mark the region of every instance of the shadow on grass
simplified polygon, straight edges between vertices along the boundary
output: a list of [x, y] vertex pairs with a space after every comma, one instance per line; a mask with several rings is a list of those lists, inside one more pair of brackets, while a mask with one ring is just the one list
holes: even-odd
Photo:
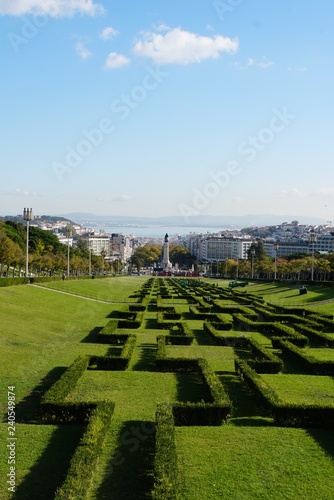
[[316, 429], [312, 428], [307, 430], [308, 433], [324, 451], [327, 455], [329, 455], [334, 461], [334, 435], [331, 429]]
[[156, 358], [157, 344], [146, 343], [137, 346], [138, 351], [139, 349], [140, 355], [139, 360], [131, 367], [132, 371], [152, 371], [150, 372], [156, 371]]
[[266, 411], [258, 405], [256, 397], [245, 385], [235, 372], [216, 372], [228, 394], [232, 402], [233, 409], [231, 422], [235, 425], [272, 425], [272, 421], [262, 417], [267, 417]]
[[133, 500], [150, 499], [153, 486], [153, 469], [155, 449], [155, 423], [147, 421], [129, 421], [124, 423], [120, 431], [117, 447], [107, 466], [104, 478], [96, 493], [95, 498], [107, 498], [110, 500]]
[[145, 320], [146, 322], [145, 328], [148, 329], [153, 329], [157, 330], [158, 328], [158, 323], [156, 318], [148, 318]]
[[98, 336], [99, 332], [104, 328], [102, 327], [95, 327], [86, 337], [81, 340], [81, 343], [99, 343], [98, 338]]
[[84, 432], [84, 426], [78, 426], [72, 425], [70, 426], [59, 426], [53, 433], [44, 451], [35, 464], [31, 467], [30, 471], [23, 481], [17, 488], [15, 493], [11, 498], [14, 500], [49, 500], [54, 498], [56, 489], [60, 487], [64, 480], [72, 456]]
[[40, 382], [16, 407], [16, 421], [19, 423], [35, 423], [39, 421], [40, 415], [40, 404], [41, 398], [46, 391], [58, 380], [65, 371], [67, 367], [56, 367], [50, 371]]
[[203, 382], [201, 375], [197, 372], [187, 372], [183, 373], [175, 373], [174, 375], [177, 381], [177, 401], [180, 403], [187, 403], [185, 402], [197, 403], [203, 401], [208, 402], [206, 403], [212, 402], [212, 397], [209, 390]]
[[308, 375], [311, 373], [307, 370], [308, 369], [304, 367], [296, 360], [290, 359], [289, 356], [283, 353], [278, 351], [279, 352], [275, 352], [275, 355], [283, 361], [283, 369], [281, 373], [284, 374], [294, 374], [301, 375], [303, 374]]
[[118, 310], [114, 310], [110, 312], [107, 316], [107, 318], [117, 318], [118, 320], [119, 316], [119, 312]]
[[207, 345], [211, 346], [212, 345], [216, 345], [214, 340], [211, 335], [206, 332], [202, 329], [194, 329], [193, 331], [194, 337], [198, 345]]

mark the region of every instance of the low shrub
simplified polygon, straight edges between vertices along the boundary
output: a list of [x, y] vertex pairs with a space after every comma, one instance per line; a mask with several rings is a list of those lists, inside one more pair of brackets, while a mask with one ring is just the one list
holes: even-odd
[[323, 346], [331, 348], [334, 348], [334, 337], [327, 334], [314, 329], [315, 328], [308, 327], [304, 325], [295, 325], [295, 329], [301, 334], [305, 336], [310, 340], [314, 341]]
[[28, 278], [21, 277], [18, 277], [14, 278], [0, 278], [0, 287], [6, 287], [16, 285], [20, 285], [29, 283], [30, 279]]
[[334, 406], [325, 405], [301, 405], [285, 404], [280, 400], [275, 392], [245, 361], [235, 358], [235, 366], [236, 370], [249, 388], [253, 391], [262, 405], [266, 410], [269, 416], [274, 418], [276, 425], [280, 426], [308, 428], [316, 427], [321, 428], [334, 428]]
[[87, 427], [72, 457], [66, 477], [61, 487], [56, 491], [55, 500], [68, 500], [70, 499], [83, 500], [87, 498], [87, 494], [96, 465], [99, 456], [101, 452], [103, 443], [111, 420], [114, 409], [114, 404], [109, 402], [99, 402], [91, 413]]
[[283, 353], [291, 359], [292, 359], [308, 373], [315, 375], [325, 375], [334, 376], [334, 361], [318, 360], [315, 357], [308, 353], [306, 349], [301, 349], [295, 346], [295, 345], [288, 341], [279, 340], [278, 343]]
[[258, 373], [279, 373], [283, 368], [283, 361], [265, 347], [255, 340], [251, 338], [248, 338], [248, 345], [252, 353], [256, 358], [248, 360], [248, 364]]
[[110, 342], [111, 344], [115, 341], [112, 340], [113, 333], [114, 334], [118, 327], [118, 320], [113, 320], [109, 321], [105, 327], [100, 330], [98, 334], [98, 342], [103, 343], [109, 344]]
[[175, 442], [175, 432], [172, 405], [166, 403], [157, 405], [156, 416], [156, 446], [154, 464], [154, 485], [152, 495], [152, 500], [175, 500], [177, 498], [177, 479], [178, 475], [177, 466], [177, 456]]

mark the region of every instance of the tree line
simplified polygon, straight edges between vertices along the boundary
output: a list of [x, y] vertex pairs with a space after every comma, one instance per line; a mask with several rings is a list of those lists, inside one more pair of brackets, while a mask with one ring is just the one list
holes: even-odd
[[[30, 226], [29, 231], [29, 273], [50, 276], [63, 273], [67, 270], [68, 260], [68, 246], [60, 242], [54, 234], [34, 226]], [[26, 260], [26, 226], [20, 223], [13, 221], [0, 221], [0, 276], [22, 276], [25, 268]], [[69, 247], [70, 267], [71, 274], [84, 274], [89, 272], [96, 273], [106, 272], [111, 273], [121, 272], [124, 266], [121, 260], [110, 263], [104, 260], [103, 256], [95, 255], [89, 255], [88, 244], [87, 239], [79, 237], [75, 232], [74, 228], [71, 228], [76, 244], [75, 248]]]

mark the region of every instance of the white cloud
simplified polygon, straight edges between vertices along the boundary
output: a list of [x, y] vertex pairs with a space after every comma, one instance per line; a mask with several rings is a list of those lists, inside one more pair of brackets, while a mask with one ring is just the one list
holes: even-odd
[[127, 65], [130, 63], [130, 59], [123, 55], [115, 52], [111, 52], [108, 56], [105, 63], [105, 69], [117, 69]]
[[183, 30], [178, 27], [169, 31], [165, 34], [148, 32], [144, 33], [143, 37], [135, 43], [133, 50], [134, 54], [140, 57], [147, 57], [152, 59], [155, 64], [177, 64], [184, 65], [212, 58], [217, 59], [221, 53], [234, 53], [238, 50], [239, 43], [237, 38], [232, 39], [221, 35], [216, 35], [212, 37], [203, 36]]
[[108, 40], [118, 35], [119, 32], [115, 29], [111, 27], [105, 27], [100, 34], [100, 38], [104, 40]]
[[285, 199], [298, 198], [298, 199], [305, 198], [308, 196], [307, 193], [304, 192], [297, 188], [293, 188], [291, 189], [285, 189], [278, 193], [277, 197], [281, 199]]
[[84, 58], [84, 60], [92, 56], [92, 54], [87, 48], [84, 44], [85, 43], [78, 41], [75, 46], [76, 51], [83, 60]]
[[155, 24], [153, 25], [153, 29], [156, 31], [162, 32], [167, 31], [169, 31], [171, 28], [168, 26], [162, 23], [161, 23], [157, 25]]
[[4, 196], [22, 196], [37, 197], [41, 196], [36, 192], [34, 191], [24, 190], [20, 188], [16, 188], [14, 191], [1, 191], [0, 194]]
[[252, 58], [248, 58], [247, 65], [249, 67], [253, 66], [254, 67], [259, 67], [265, 69], [273, 65], [274, 64], [271, 60], [270, 62], [265, 56], [264, 58], [263, 56], [262, 61], [256, 61]]
[[102, 5], [94, 2], [94, 0], [0, 0], [0, 15], [9, 15], [20, 16], [28, 14], [44, 14], [54, 18], [65, 17], [71, 17], [77, 14], [84, 14], [92, 16], [106, 12]]
[[273, 65], [274, 63], [275, 62], [269, 60], [265, 57], [261, 58], [263, 59], [259, 61], [257, 61], [253, 58], [249, 57], [246, 63], [235, 62], [234, 61], [233, 66], [238, 69], [243, 70], [253, 67], [257, 67], [262, 69], [266, 69]]
[[119, 196], [115, 198], [114, 197], [114, 201], [121, 202], [125, 202], [130, 200], [130, 196], [124, 194]]

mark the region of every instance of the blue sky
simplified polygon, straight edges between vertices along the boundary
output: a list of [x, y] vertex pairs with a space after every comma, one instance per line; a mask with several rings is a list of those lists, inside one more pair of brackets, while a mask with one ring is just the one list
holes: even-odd
[[1, 182], [0, 215], [21, 213], [24, 207], [32, 207], [36, 214], [59, 214], [71, 212], [88, 212], [107, 215], [163, 216], [168, 215], [237, 215], [266, 213], [317, 216], [327, 220], [334, 219], [334, 196], [332, 146], [334, 107], [333, 91], [334, 3], [328, 0], [318, 2], [251, 0], [192, 1], [66, 0], [0, 0], [1, 122]]

